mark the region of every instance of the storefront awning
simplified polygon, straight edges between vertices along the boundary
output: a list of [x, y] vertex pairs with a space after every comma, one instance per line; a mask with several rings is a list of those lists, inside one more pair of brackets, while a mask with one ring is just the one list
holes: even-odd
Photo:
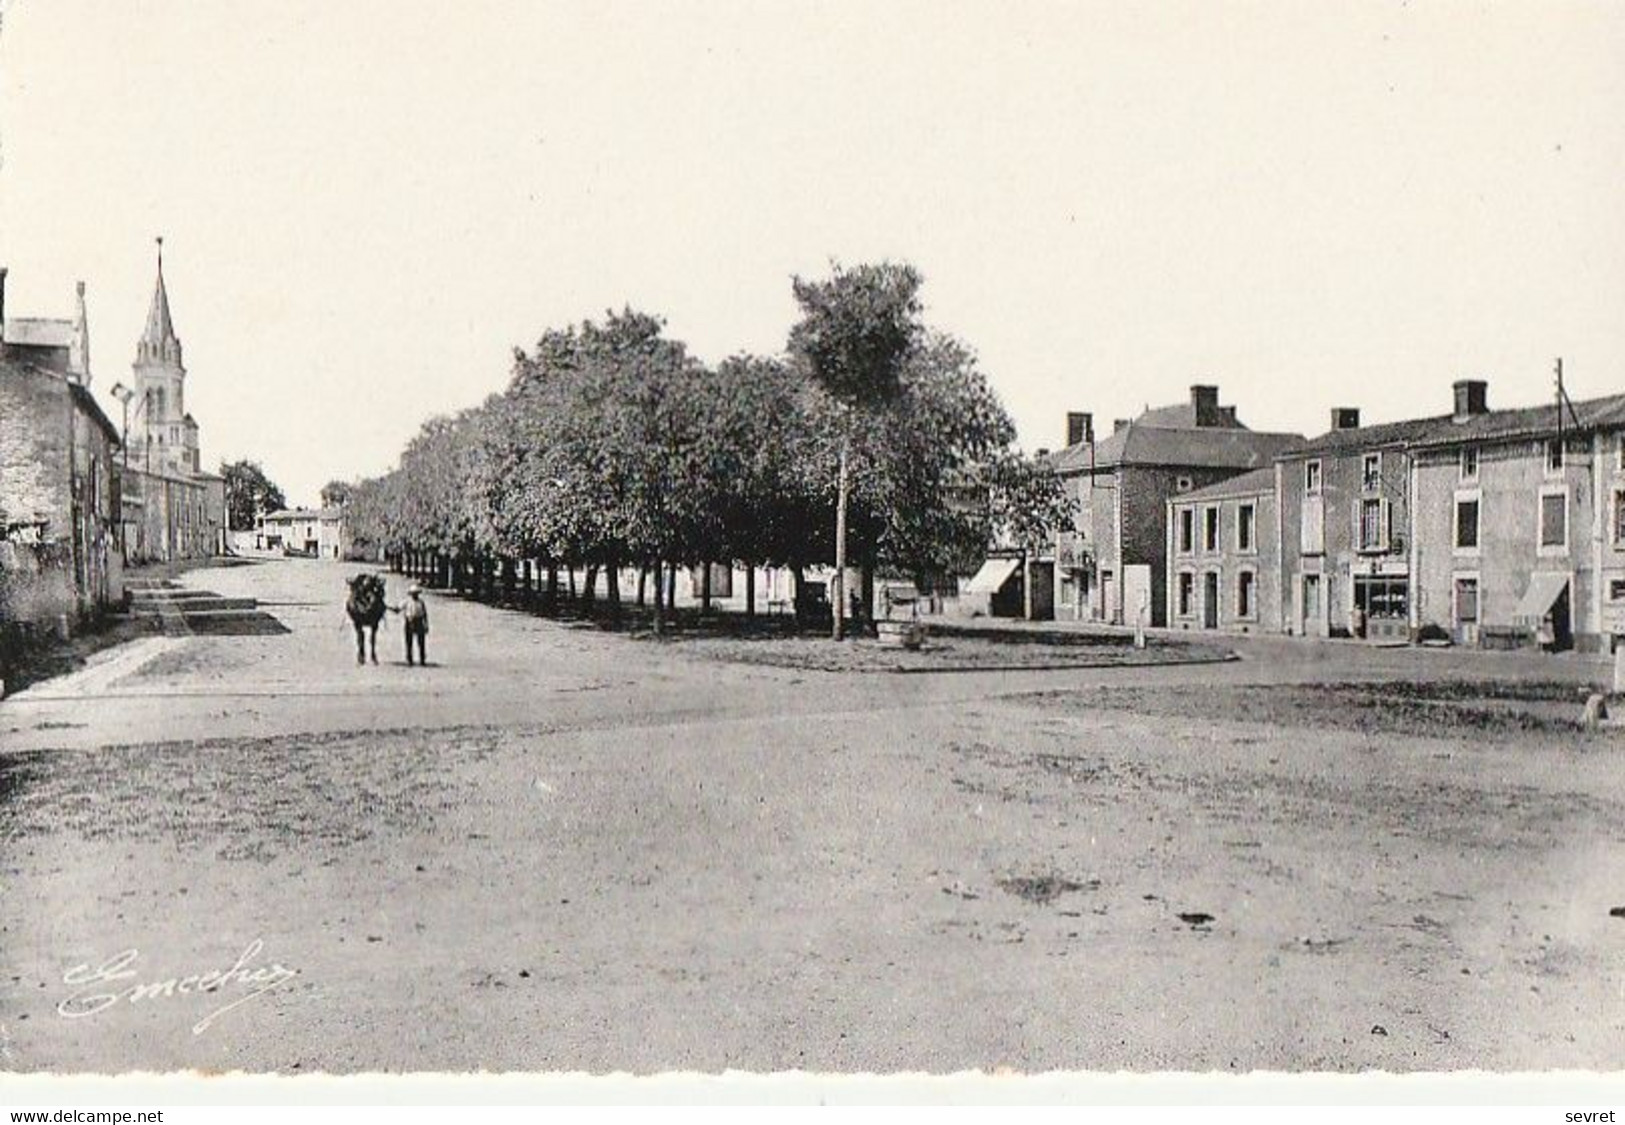
[[996, 594], [1010, 578], [1020, 564], [1020, 560], [1015, 558], [987, 559], [980, 569], [961, 589], [962, 593]]
[[1535, 573], [1531, 578], [1529, 587], [1518, 604], [1513, 617], [1520, 619], [1543, 619], [1566, 588], [1569, 580], [1567, 573]]

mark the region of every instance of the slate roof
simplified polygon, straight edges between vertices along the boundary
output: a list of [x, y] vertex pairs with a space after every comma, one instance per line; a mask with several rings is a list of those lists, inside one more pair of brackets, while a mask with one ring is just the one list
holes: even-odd
[[[1458, 421], [1450, 414], [1345, 430], [1330, 431], [1282, 455], [1286, 458], [1396, 446], [1426, 448], [1476, 442], [1555, 435], [1559, 427], [1556, 403], [1541, 406], [1489, 411]], [[1564, 408], [1562, 429], [1586, 431], [1625, 427], [1625, 394], [1574, 402], [1574, 417]]]
[[308, 520], [336, 520], [342, 517], [342, 509], [334, 508], [326, 508], [318, 510], [306, 509], [287, 509], [275, 511], [264, 517], [266, 522], [277, 521]]
[[1243, 427], [1180, 427], [1149, 425], [1138, 419], [1122, 429], [1093, 443], [1093, 456], [1090, 443], [1080, 443], [1050, 455], [1050, 464], [1061, 474], [1130, 465], [1180, 467], [1211, 467], [1249, 470], [1271, 464], [1278, 454], [1303, 443], [1302, 435], [1251, 431]]
[[1273, 494], [1277, 476], [1274, 466], [1270, 465], [1190, 492], [1175, 495], [1170, 499], [1175, 503], [1211, 500], [1267, 494]]

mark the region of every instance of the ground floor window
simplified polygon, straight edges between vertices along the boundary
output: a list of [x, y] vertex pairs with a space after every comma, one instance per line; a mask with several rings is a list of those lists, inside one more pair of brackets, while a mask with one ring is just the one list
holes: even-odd
[[1404, 577], [1370, 576], [1356, 576], [1354, 583], [1355, 608], [1361, 612], [1367, 620], [1382, 619], [1399, 619], [1408, 617], [1408, 579]]
[[1238, 575], [1237, 592], [1237, 617], [1247, 619], [1254, 617], [1256, 613], [1255, 600], [1255, 590], [1256, 576], [1252, 571], [1243, 571]]
[[1178, 575], [1177, 592], [1177, 612], [1179, 616], [1189, 616], [1193, 614], [1194, 592], [1194, 576], [1189, 573], [1182, 573]]

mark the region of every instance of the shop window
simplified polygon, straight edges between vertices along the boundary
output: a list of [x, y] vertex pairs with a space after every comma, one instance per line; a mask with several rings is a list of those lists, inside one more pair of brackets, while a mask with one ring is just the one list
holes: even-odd
[[1408, 614], [1408, 578], [1392, 576], [1356, 576], [1354, 583], [1355, 606], [1369, 620], [1397, 620], [1406, 618]]

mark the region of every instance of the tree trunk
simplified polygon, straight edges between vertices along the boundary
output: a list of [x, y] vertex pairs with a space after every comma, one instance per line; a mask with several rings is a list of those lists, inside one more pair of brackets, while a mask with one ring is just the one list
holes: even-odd
[[597, 563], [587, 565], [585, 572], [582, 589], [584, 608], [586, 612], [590, 613], [595, 605], [597, 581], [599, 568]]
[[874, 567], [872, 562], [866, 562], [862, 569], [862, 604], [859, 614], [859, 619], [866, 635], [872, 631], [874, 598]]
[[556, 613], [558, 606], [557, 594], [559, 582], [559, 568], [557, 562], [550, 558], [547, 568], [546, 610], [550, 613]]
[[647, 566], [641, 566], [639, 570], [636, 598], [636, 604], [640, 609], [646, 606], [646, 591], [648, 575], [648, 570]]
[[849, 480], [849, 427], [843, 411], [838, 470], [838, 492], [836, 522], [835, 567], [832, 583], [832, 638], [838, 642], [844, 638], [845, 607], [845, 572], [847, 553], [846, 535]]
[[672, 562], [669, 567], [666, 578], [667, 585], [666, 594], [667, 606], [675, 613], [675, 591], [678, 568], [678, 563]]
[[806, 614], [805, 595], [805, 575], [803, 565], [799, 562], [795, 562], [790, 565], [790, 570], [794, 585], [792, 603], [793, 616], [798, 627], [803, 623]]
[[746, 590], [746, 615], [747, 621], [754, 621], [755, 617], [756, 596], [755, 585], [755, 573], [756, 569], [754, 563], [747, 562], [745, 566]]
[[702, 561], [701, 593], [701, 605], [702, 615], [709, 615], [712, 607], [712, 569], [710, 561]]
[[606, 597], [610, 613], [614, 618], [619, 619], [621, 608], [621, 598], [619, 564], [613, 558], [606, 566], [605, 572], [606, 582]]
[[663, 565], [657, 558], [652, 564], [655, 580], [653, 584], [653, 628], [656, 635], [664, 633], [664, 592]]
[[573, 564], [566, 566], [568, 598], [573, 608], [578, 602], [578, 596], [575, 578], [575, 569]]
[[515, 593], [517, 577], [515, 560], [505, 555], [502, 560], [502, 578], [505, 603], [512, 604], [515, 600]]

